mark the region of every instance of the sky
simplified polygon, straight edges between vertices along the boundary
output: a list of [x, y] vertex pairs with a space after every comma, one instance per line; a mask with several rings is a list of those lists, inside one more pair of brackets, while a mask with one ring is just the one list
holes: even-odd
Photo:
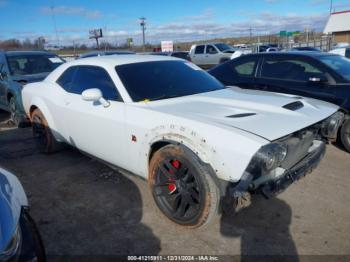
[[[77, 44], [94, 44], [93, 40], [89, 40], [88, 35], [89, 29], [102, 28], [104, 33], [103, 40], [116, 44], [123, 44], [129, 36], [133, 39], [135, 44], [141, 43], [141, 31], [139, 21], [139, 17], [146, 17], [146, 42], [157, 43], [163, 40], [183, 41], [202, 40], [218, 37], [248, 36], [250, 27], [254, 36], [276, 33], [282, 30], [293, 31], [303, 31], [307, 28], [318, 31], [322, 31], [330, 11], [330, 0], [252, 0], [248, 1], [238, 0], [176, 0], [170, 1], [160, 0], [40, 0], [0, 0], [1, 21], [0, 26], [0, 40], [15, 38], [22, 40], [28, 38], [32, 40], [42, 35], [51, 44], [71, 45], [73, 41]], [[333, 0], [333, 11], [350, 10], [350, 0]]]

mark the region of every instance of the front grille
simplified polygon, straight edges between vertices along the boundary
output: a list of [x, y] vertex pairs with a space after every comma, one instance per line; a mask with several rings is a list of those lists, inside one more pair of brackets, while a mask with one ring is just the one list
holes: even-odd
[[281, 167], [287, 169], [291, 168], [292, 167], [307, 155], [309, 149], [312, 145], [314, 140], [315, 140], [315, 133], [310, 130], [303, 130], [285, 140], [283, 144], [287, 145], [287, 150], [288, 152], [286, 157], [284, 161], [282, 162]]

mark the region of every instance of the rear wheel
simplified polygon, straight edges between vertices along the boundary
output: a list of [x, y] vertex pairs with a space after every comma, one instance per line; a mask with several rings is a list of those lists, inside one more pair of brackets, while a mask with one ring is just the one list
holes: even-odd
[[342, 126], [340, 132], [340, 139], [342, 144], [347, 151], [350, 152], [350, 119], [347, 119]]
[[218, 214], [219, 196], [219, 191], [212, 178], [207, 166], [203, 164], [195, 154], [188, 149], [173, 145], [169, 145], [162, 148], [155, 153], [151, 160], [150, 167], [150, 177], [149, 182], [155, 202], [161, 211], [171, 220], [180, 225], [195, 228], [208, 223]]
[[56, 140], [52, 134], [50, 127], [48, 125], [47, 121], [42, 113], [39, 109], [35, 109], [31, 116], [32, 127], [33, 131], [33, 135], [36, 142], [38, 148], [40, 152], [45, 153], [52, 153], [60, 149], [60, 144]]

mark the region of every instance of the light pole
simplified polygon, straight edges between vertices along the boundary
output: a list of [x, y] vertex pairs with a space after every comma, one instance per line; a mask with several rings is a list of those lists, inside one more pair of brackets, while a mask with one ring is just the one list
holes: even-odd
[[330, 0], [330, 13], [332, 13], [333, 5], [333, 0]]
[[143, 52], [145, 52], [145, 30], [146, 30], [145, 26], [146, 22], [145, 23], [146, 18], [145, 17], [141, 17], [140, 20], [140, 25], [142, 29], [143, 45]]

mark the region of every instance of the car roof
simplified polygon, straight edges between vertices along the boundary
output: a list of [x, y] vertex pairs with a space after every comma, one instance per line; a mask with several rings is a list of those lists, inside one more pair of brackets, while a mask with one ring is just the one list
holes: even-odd
[[245, 57], [248, 56], [281, 56], [286, 55], [291, 56], [302, 56], [313, 57], [332, 56], [336, 56], [337, 54], [328, 53], [324, 52], [306, 51], [284, 51], [282, 52], [265, 52], [250, 54], [246, 54]]
[[131, 51], [121, 50], [116, 50], [112, 51], [93, 51], [81, 54], [80, 57], [83, 58], [85, 56], [102, 55], [119, 54], [133, 54], [135, 53]]
[[5, 52], [7, 56], [11, 56], [24, 55], [57, 55], [51, 52], [45, 51], [7, 51]]
[[128, 64], [145, 62], [160, 61], [172, 61], [170, 60], [178, 61], [182, 61], [184, 60], [178, 58], [169, 56], [149, 55], [136, 54], [128, 55], [126, 53], [126, 55], [119, 56], [121, 55], [98, 56], [94, 57], [90, 57], [82, 59], [74, 60], [65, 64], [68, 66], [75, 65], [101, 65], [116, 66], [124, 64]]

